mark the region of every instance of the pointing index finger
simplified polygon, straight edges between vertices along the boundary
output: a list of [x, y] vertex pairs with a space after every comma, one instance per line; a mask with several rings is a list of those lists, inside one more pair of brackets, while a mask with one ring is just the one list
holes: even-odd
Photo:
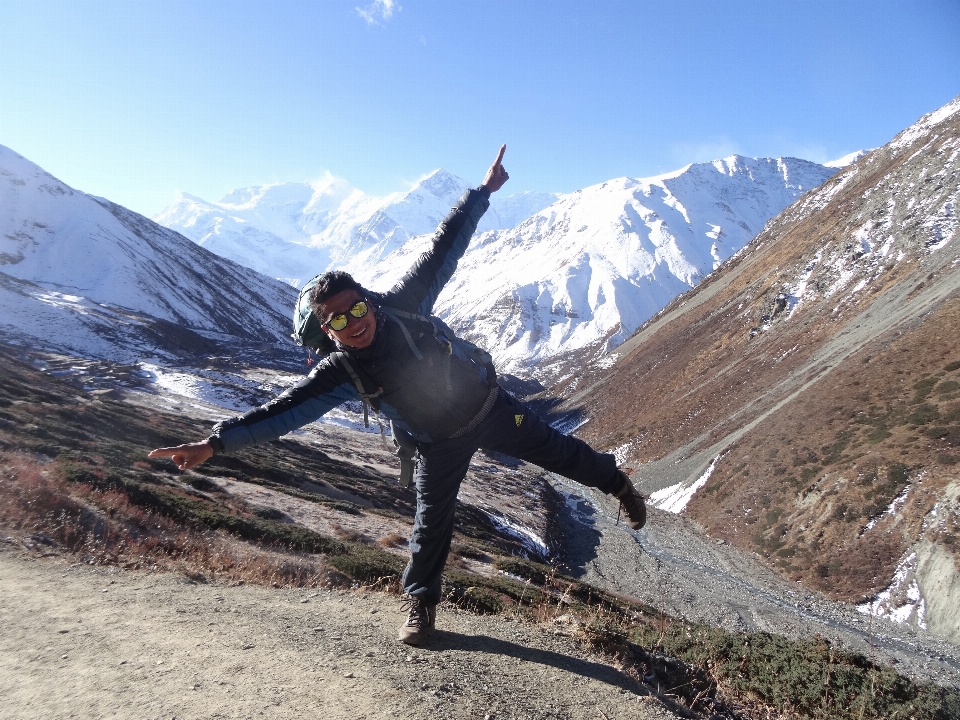
[[500, 149], [497, 157], [493, 165], [499, 165], [504, 157], [506, 146], [507, 145], [503, 144]]

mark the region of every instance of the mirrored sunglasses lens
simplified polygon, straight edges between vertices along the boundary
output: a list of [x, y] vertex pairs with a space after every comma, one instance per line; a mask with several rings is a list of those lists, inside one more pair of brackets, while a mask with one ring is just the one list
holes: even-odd
[[349, 311], [352, 316], [359, 319], [363, 317], [367, 314], [368, 310], [367, 304], [363, 301], [359, 301], [351, 307]]
[[348, 325], [348, 317], [344, 314], [338, 314], [331, 318], [328, 324], [331, 329], [335, 331], [341, 331]]

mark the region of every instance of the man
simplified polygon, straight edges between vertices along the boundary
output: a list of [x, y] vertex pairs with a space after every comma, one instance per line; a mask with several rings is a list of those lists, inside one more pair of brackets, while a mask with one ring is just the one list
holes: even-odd
[[267, 404], [214, 426], [213, 434], [203, 442], [154, 450], [149, 457], [169, 456], [182, 469], [191, 468], [216, 454], [274, 439], [317, 419], [335, 406], [363, 397], [394, 423], [395, 430], [411, 436], [419, 454], [415, 477], [417, 509], [409, 545], [411, 557], [402, 577], [410, 614], [398, 632], [400, 641], [416, 645], [434, 629], [436, 606], [441, 598], [441, 576], [451, 543], [457, 494], [474, 452], [481, 448], [519, 458], [619, 498], [628, 524], [636, 530], [645, 524], [645, 504], [610, 454], [597, 453], [581, 440], [557, 432], [496, 384], [495, 370], [486, 353], [460, 340], [429, 318], [438, 295], [451, 276], [489, 202], [490, 194], [500, 189], [509, 177], [502, 164], [504, 145], [479, 188], [467, 192], [439, 226], [432, 246], [393, 289], [384, 294], [369, 292], [344, 271], [329, 272], [320, 277], [311, 297], [311, 307], [336, 350], [320, 361], [308, 377]]

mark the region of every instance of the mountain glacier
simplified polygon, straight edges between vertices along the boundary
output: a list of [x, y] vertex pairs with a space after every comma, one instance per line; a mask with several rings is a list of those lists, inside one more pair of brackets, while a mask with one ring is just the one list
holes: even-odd
[[[558, 371], [554, 359], [586, 351], [602, 354], [611, 350], [678, 294], [686, 291], [757, 234], [769, 220], [805, 192], [822, 184], [837, 169], [795, 158], [759, 159], [734, 156], [646, 179], [619, 178], [569, 194], [524, 193], [503, 197], [495, 195], [474, 239], [438, 305], [438, 313], [465, 336], [490, 350], [504, 371], [550, 379]], [[211, 250], [295, 285], [326, 269], [344, 268], [373, 289], [387, 289], [426, 247], [436, 226], [468, 184], [440, 169], [417, 183], [409, 192], [371, 198], [330, 175], [313, 184], [282, 184], [237, 190], [213, 204], [184, 194], [155, 219]]]
[[[415, 237], [431, 234], [468, 186], [463, 180], [440, 169], [423, 178], [409, 191], [381, 197], [370, 196], [329, 174], [313, 184], [287, 183], [238, 189], [213, 204], [185, 193], [153, 219], [178, 232], [211, 251], [297, 287], [317, 273], [335, 267], [375, 265]], [[557, 193], [525, 192], [502, 198], [496, 196], [477, 231], [510, 228], [558, 199]]]

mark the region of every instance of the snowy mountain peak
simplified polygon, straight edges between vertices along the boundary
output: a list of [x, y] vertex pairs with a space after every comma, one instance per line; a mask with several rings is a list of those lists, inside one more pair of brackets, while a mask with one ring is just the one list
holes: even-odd
[[37, 188], [53, 195], [71, 194], [75, 192], [64, 183], [35, 164], [4, 145], [0, 145], [0, 175], [3, 179], [4, 184], [9, 184], [11, 192], [5, 199], [9, 201], [14, 198], [13, 190], [16, 186]]
[[220, 199], [219, 204], [234, 207], [239, 210], [251, 209], [258, 205], [262, 206], [266, 204], [276, 207], [295, 207], [300, 210], [309, 201], [313, 194], [313, 190], [309, 184], [291, 182], [252, 187], [235, 190]]
[[843, 168], [852, 164], [870, 152], [871, 152], [871, 149], [866, 149], [864, 150], [858, 150], [847, 154], [839, 158], [824, 163], [824, 167]]
[[452, 206], [469, 186], [465, 181], [441, 168], [434, 171], [419, 181], [411, 192], [421, 189], [431, 194], [439, 200]]
[[[712, 162], [695, 164], [652, 178], [619, 177], [566, 195], [532, 192], [495, 196], [459, 269], [437, 307], [452, 324], [491, 350], [507, 371], [524, 373], [534, 364], [564, 353], [613, 348], [677, 294], [690, 288], [758, 233], [767, 221], [806, 191], [821, 184], [835, 171], [797, 158], [753, 158], [736, 155]], [[210, 249], [296, 286], [325, 269], [344, 268], [375, 290], [391, 286], [416, 258], [444, 216], [469, 185], [460, 178], [440, 168], [424, 176], [408, 190], [380, 198], [369, 196], [328, 175], [312, 186], [279, 185], [241, 190], [227, 196], [231, 203], [184, 203], [163, 212], [161, 221]], [[309, 191], [310, 202], [298, 205]]]

